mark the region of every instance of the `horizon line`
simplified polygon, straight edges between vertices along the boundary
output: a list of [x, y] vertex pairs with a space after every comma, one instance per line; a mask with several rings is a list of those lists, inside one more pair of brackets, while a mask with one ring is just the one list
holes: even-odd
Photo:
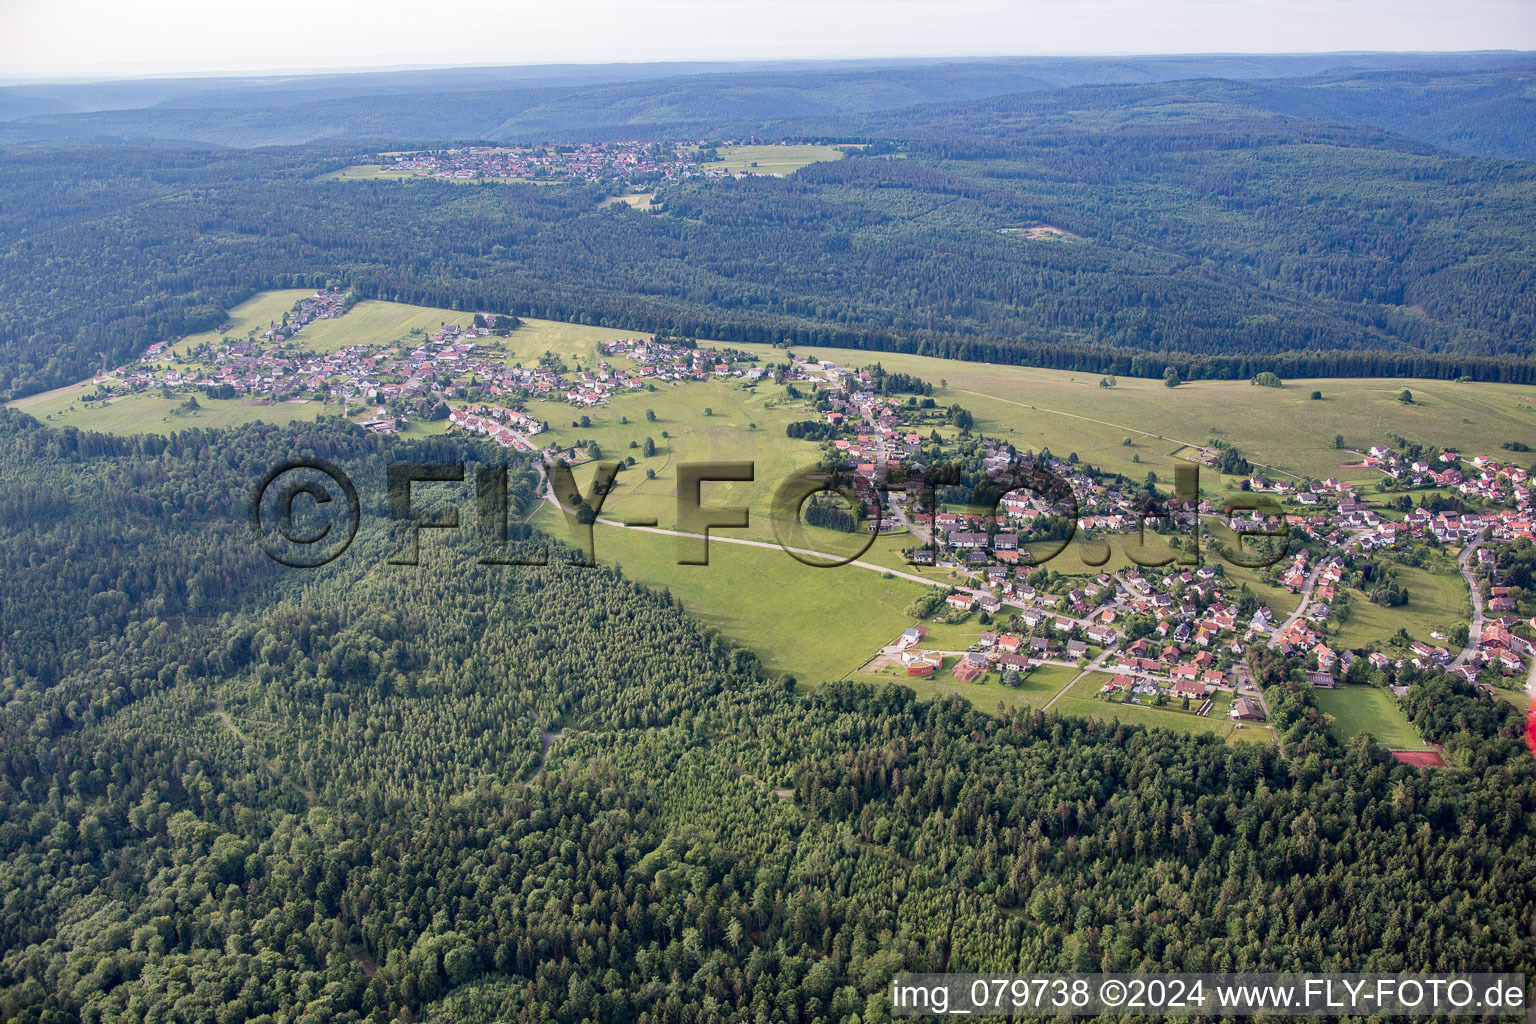
[[353, 75], [469, 70], [678, 66], [865, 63], [898, 62], [950, 62], [1004, 60], [1260, 57], [1536, 55], [1536, 50], [1509, 48], [1435, 50], [1415, 49], [1353, 49], [1302, 51], [1248, 51], [1242, 50], [1176, 51], [1069, 51], [1026, 53], [961, 53], [895, 54], [876, 56], [787, 56], [752, 58], [671, 58], [625, 60], [412, 62], [285, 68], [267, 67], [244, 70], [128, 71], [98, 74], [74, 72], [56, 74], [9, 75], [0, 70], [0, 89], [36, 85], [94, 85], [133, 82], [347, 77]]

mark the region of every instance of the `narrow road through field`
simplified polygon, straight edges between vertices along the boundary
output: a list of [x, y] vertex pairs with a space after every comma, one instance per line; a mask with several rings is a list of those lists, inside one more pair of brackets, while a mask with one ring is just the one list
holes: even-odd
[[[975, 597], [991, 596], [988, 590], [929, 578], [881, 565], [860, 560], [842, 561], [843, 556], [815, 550], [770, 542], [724, 536], [693, 533], [658, 527], [633, 525], [600, 516], [595, 519], [595, 523], [626, 530], [691, 539], [706, 539], [712, 543], [721, 543], [788, 552], [844, 565], [849, 565], [932, 587], [957, 590]], [[1038, 610], [1085, 628], [1092, 625], [1092, 621], [1045, 609], [1018, 600], [1002, 600], [1003, 607]], [[569, 512], [558, 500], [553, 491], [553, 482], [546, 476], [545, 499], [563, 512]]]
[[[712, 534], [708, 535], [658, 527], [633, 525], [600, 516], [594, 522], [604, 525], [632, 531], [691, 539], [706, 539], [712, 543], [723, 543], [795, 553], [832, 562], [842, 562], [843, 556], [815, 550], [762, 541]], [[896, 577], [930, 586], [949, 588], [951, 584], [930, 579], [884, 566], [858, 560], [843, 563], [865, 569], [889, 574]], [[569, 512], [554, 495], [552, 482], [546, 480], [545, 498], [563, 512]]]
[[1105, 650], [1078, 674], [1057, 692], [1041, 709], [1043, 711], [1047, 710], [1080, 680], [1090, 673], [1100, 669], [1109, 656], [1113, 652], [1113, 648]]

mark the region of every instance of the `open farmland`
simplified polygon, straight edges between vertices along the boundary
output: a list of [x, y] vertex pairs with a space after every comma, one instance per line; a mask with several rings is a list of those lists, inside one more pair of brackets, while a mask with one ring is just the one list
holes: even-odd
[[187, 395], [165, 398], [158, 393], [139, 393], [89, 405], [78, 400], [78, 392], [71, 394], [62, 389], [22, 400], [14, 405], [50, 426], [73, 426], [81, 429], [123, 434], [139, 433], [166, 434], [195, 427], [209, 428], [238, 426], [254, 422], [281, 424], [314, 419], [327, 412], [340, 414], [340, 405], [327, 406], [318, 401], [259, 403], [244, 399], [214, 399], [198, 395], [198, 409], [184, 409]]
[[314, 294], [315, 289], [284, 289], [261, 292], [230, 310], [224, 320], [229, 330], [222, 332], [213, 330], [196, 333], [177, 340], [166, 349], [174, 354], [184, 354], [204, 343], [213, 343], [225, 338], [232, 339], [261, 334], [273, 323], [277, 322], [301, 300]]
[[[919, 591], [920, 585], [851, 566], [823, 569], [806, 566], [780, 550], [716, 542], [709, 544], [709, 565], [678, 565], [676, 538], [598, 524], [594, 529], [594, 550], [600, 562], [621, 566], [626, 574], [658, 590], [668, 589], [693, 616], [752, 648], [772, 671], [791, 673], [803, 682], [816, 683], [847, 677], [913, 622], [903, 611]], [[546, 502], [532, 521], [557, 536], [564, 536], [564, 519]]]
[[[1354, 378], [1287, 382], [1283, 389], [1257, 387], [1241, 381], [1192, 382], [1171, 390], [1158, 381], [1120, 377], [1115, 388], [1099, 388], [1096, 375], [891, 354], [799, 347], [793, 351], [852, 367], [878, 361], [888, 370], [914, 374], [934, 383], [940, 404], [960, 403], [976, 414], [978, 431], [1023, 447], [1078, 454], [1084, 461], [1139, 479], [1152, 471], [1166, 481], [1191, 447], [1216, 439], [1235, 445], [1244, 455], [1273, 474], [1374, 481], [1377, 470], [1342, 468], [1360, 459], [1356, 451], [1398, 435], [1414, 441], [1477, 452], [1497, 452], [1504, 443], [1536, 438], [1536, 388], [1516, 385]], [[804, 405], [784, 401], [782, 390], [766, 383], [750, 390], [714, 382], [701, 386], [679, 386], [654, 395], [627, 394], [591, 414], [599, 426], [589, 432], [570, 429], [570, 408], [553, 403], [542, 409], [561, 442], [577, 433], [598, 438], [607, 452], [662, 428], [709, 436], [709, 458], [734, 449], [737, 458], [767, 457], [769, 447], [786, 448], [783, 423], [807, 416]], [[297, 337], [304, 345], [327, 351], [347, 344], [388, 344], [408, 338], [410, 330], [468, 321], [465, 312], [364, 300], [343, 318], [313, 323]], [[595, 365], [601, 340], [641, 333], [531, 318], [501, 343], [507, 362], [532, 363], [548, 350], [576, 368]], [[230, 311], [228, 338], [262, 330], [310, 291], [287, 290], [262, 293]], [[13, 402], [16, 407], [54, 413], [60, 392], [50, 392]], [[1234, 487], [1236, 479], [1203, 469], [1203, 488]], [[785, 359], [783, 348], [733, 344], [770, 361]], [[209, 331], [179, 341], [171, 348], [179, 354], [220, 335]], [[636, 422], [647, 407], [665, 410], [671, 424]], [[1396, 399], [1405, 386], [1416, 396], [1411, 406]], [[787, 445], [813, 458], [816, 445]], [[74, 423], [105, 430], [86, 416]], [[615, 429], [627, 414], [633, 430]], [[760, 469], [758, 489], [773, 478]], [[1325, 395], [1319, 402], [1307, 397], [1314, 388]], [[1340, 434], [1347, 449], [1333, 447]]]
[[1413, 638], [1433, 645], [1443, 642], [1432, 637], [1432, 633], [1448, 634], [1459, 623], [1466, 623], [1470, 614], [1470, 600], [1465, 583], [1454, 568], [1433, 572], [1422, 568], [1394, 565], [1399, 584], [1408, 590], [1410, 599], [1406, 606], [1388, 607], [1373, 604], [1358, 590], [1350, 590], [1349, 614], [1338, 630], [1337, 643], [1343, 650], [1383, 643], [1403, 629]]
[[723, 161], [703, 166], [708, 167], [723, 167], [732, 173], [769, 174], [788, 174], [814, 163], [842, 159], [844, 154], [837, 146], [792, 144], [788, 145], [753, 145], [721, 146], [718, 151]]
[[294, 339], [301, 348], [318, 353], [328, 353], [353, 345], [376, 345], [407, 344], [432, 332], [445, 324], [470, 325], [472, 313], [374, 300], [361, 300], [343, 316], [328, 320], [318, 320], [305, 327]]
[[[1276, 474], [1374, 481], [1380, 474], [1373, 470], [1341, 468], [1360, 459], [1358, 452], [1395, 434], [1427, 445], [1494, 453], [1506, 442], [1536, 440], [1536, 387], [1411, 379], [1343, 378], [1286, 381], [1282, 389], [1255, 386], [1246, 381], [1195, 381], [1170, 389], [1161, 380], [1121, 377], [1114, 388], [1100, 388], [1098, 374], [985, 364], [888, 353], [862, 353], [832, 348], [797, 346], [792, 350], [851, 367], [873, 362], [944, 385], [935, 394], [942, 404], [962, 403], [976, 415], [978, 431], [1024, 447], [1047, 448], [1058, 455], [1076, 451], [1084, 461], [1140, 479], [1151, 469], [1167, 480], [1175, 466], [1187, 462], [1173, 454], [1185, 446], [1202, 445], [1214, 438], [1236, 446], [1246, 457]], [[1202, 468], [1202, 487], [1215, 490], [1217, 473]], [[1414, 404], [1405, 404], [1396, 397], [1405, 388], [1413, 392]], [[1333, 447], [1338, 435], [1344, 437], [1345, 450]], [[772, 354], [768, 346], [739, 346]], [[1308, 398], [1313, 389], [1323, 392], [1321, 401]]]

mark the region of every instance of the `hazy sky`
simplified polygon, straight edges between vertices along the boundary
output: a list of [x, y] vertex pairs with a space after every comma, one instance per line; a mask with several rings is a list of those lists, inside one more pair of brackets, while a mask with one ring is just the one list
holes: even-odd
[[517, 63], [952, 55], [1536, 49], [1536, 0], [651, 0], [642, 4], [605, 0], [4, 0], [0, 0], [0, 78], [227, 72], [474, 63]]

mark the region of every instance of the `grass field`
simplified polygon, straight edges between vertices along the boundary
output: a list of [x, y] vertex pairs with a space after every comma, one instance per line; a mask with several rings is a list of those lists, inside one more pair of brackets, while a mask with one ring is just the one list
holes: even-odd
[[230, 327], [227, 332], [207, 331], [190, 335], [167, 347], [170, 352], [180, 354], [185, 353], [205, 342], [212, 344], [224, 339], [235, 340], [254, 334], [260, 336], [270, 324], [277, 321], [299, 301], [315, 294], [315, 289], [287, 289], [263, 292], [236, 306], [227, 313], [225, 323]]
[[388, 345], [423, 341], [444, 324], [470, 325], [474, 314], [420, 306], [362, 299], [344, 316], [329, 320], [318, 320], [309, 325], [292, 340], [298, 348], [327, 354], [352, 345]]
[[1501, 688], [1496, 692], [1498, 698], [1514, 705], [1523, 711], [1528, 711], [1532, 702], [1532, 698], [1527, 692], [1518, 690], [1509, 690]]
[[599, 202], [599, 207], [605, 207], [617, 205], [627, 205], [633, 208], [643, 210], [647, 209], [652, 205], [655, 195], [652, 191], [648, 193], [628, 194], [608, 197]]
[[965, 614], [958, 622], [943, 622], [933, 619], [925, 620], [920, 624], [928, 631], [919, 646], [926, 649], [948, 651], [964, 651], [977, 641], [982, 632], [996, 629], [996, 626], [983, 626], [979, 621], [979, 616], [975, 612]]
[[[973, 410], [980, 430], [1025, 447], [1073, 453], [1101, 467], [1139, 478], [1154, 470], [1165, 481], [1184, 460], [1173, 453], [1216, 437], [1236, 445], [1246, 456], [1279, 472], [1320, 478], [1340, 474], [1370, 481], [1375, 472], [1340, 470], [1358, 455], [1332, 447], [1335, 433], [1356, 449], [1384, 442], [1391, 433], [1469, 453], [1499, 454], [1502, 443], [1536, 435], [1536, 389], [1521, 386], [1412, 380], [1344, 379], [1288, 382], [1284, 389], [1254, 387], [1245, 381], [1195, 382], [1170, 390], [1159, 381], [1122, 378], [1114, 389], [1099, 388], [1096, 375], [833, 349], [795, 349], [847, 366], [877, 359], [888, 369], [914, 373], [938, 385], [940, 404], [957, 402]], [[313, 325], [299, 338], [308, 346], [331, 347], [363, 340], [390, 341], [412, 325], [429, 327], [465, 316], [462, 312], [364, 302], [342, 319]], [[592, 366], [599, 341], [636, 333], [532, 319], [506, 339], [507, 361], [529, 363], [549, 349], [573, 365]], [[740, 402], [709, 428], [718, 437], [745, 418], [783, 443], [782, 422], [803, 416], [803, 406], [782, 402], [782, 389], [762, 384], [751, 402]], [[231, 311], [229, 335], [239, 337], [272, 321], [310, 291], [303, 289], [263, 293]], [[676, 389], [673, 420], [697, 419], [704, 405], [730, 405], [696, 385]], [[1236, 478], [1217, 479], [1213, 471], [1201, 471], [1204, 490], [1235, 489]], [[777, 361], [786, 357], [783, 349], [739, 344]], [[219, 335], [209, 331], [176, 344], [178, 352]], [[1406, 406], [1394, 397], [1404, 385], [1412, 388], [1418, 402]], [[1322, 402], [1306, 398], [1314, 387], [1324, 392]], [[753, 147], [773, 151], [820, 147], [772, 147]], [[645, 409], [642, 395], [625, 399]], [[742, 440], [732, 448], [759, 448]], [[767, 406], [776, 397], [777, 418]], [[625, 413], [617, 401], [608, 412]], [[609, 438], [626, 445], [631, 436]]]
[[961, 697], [981, 711], [994, 712], [999, 704], [1009, 708], [1025, 705], [1040, 708], [1077, 674], [1075, 669], [1047, 665], [1037, 667], [1026, 675], [1020, 688], [1004, 686], [995, 674], [989, 674], [983, 681], [972, 683], [959, 683], [947, 674], [930, 679], [893, 678], [891, 683], [911, 687], [922, 700], [951, 695]]
[[[1150, 470], [1168, 481], [1185, 447], [1220, 437], [1281, 472], [1327, 477], [1353, 455], [1333, 448], [1334, 432], [1361, 448], [1393, 434], [1458, 448], [1466, 454], [1498, 453], [1501, 442], [1536, 432], [1536, 388], [1409, 380], [1419, 404], [1408, 407], [1394, 398], [1402, 381], [1340, 380], [1291, 382], [1279, 391], [1238, 382], [1199, 383], [1168, 390], [1161, 382], [1123, 379], [1111, 390], [1091, 375], [822, 348], [817, 354], [835, 363], [856, 366], [875, 361], [935, 383], [941, 405], [957, 401], [977, 414], [980, 430], [1026, 448], [1049, 448], [1140, 479]], [[609, 406], [586, 411], [589, 427], [572, 426], [584, 413], [560, 402], [533, 402], [528, 411], [551, 424], [547, 440], [563, 444], [595, 439], [607, 458], [636, 458], [605, 505], [605, 517], [675, 526], [677, 466], [682, 462], [752, 461], [755, 480], [705, 484], [704, 504], [747, 506], [751, 525], [730, 535], [773, 541], [773, 491], [795, 470], [816, 463], [819, 445], [785, 438], [784, 425], [812, 414], [771, 382], [748, 388], [736, 380], [711, 380], [616, 396]], [[601, 528], [600, 553], [651, 584], [670, 586], [709, 622], [760, 651], [768, 664], [808, 680], [840, 677], [854, 670], [910, 622], [903, 613], [919, 586], [856, 568], [812, 570], [783, 553], [714, 544], [711, 555], [739, 572], [677, 566], [674, 539]], [[184, 396], [133, 395], [96, 408], [79, 401], [88, 383], [13, 402], [49, 424], [128, 433], [307, 419], [336, 410], [319, 403], [258, 405], [199, 397], [200, 411], [178, 412]], [[1401, 627], [1420, 640], [1465, 620], [1468, 604], [1461, 579], [1445, 564], [1428, 571], [1401, 566], [1398, 576], [1413, 596], [1407, 609], [1381, 609], [1357, 595], [1333, 643], [1345, 649], [1387, 639]], [[467, 323], [465, 312], [365, 300], [339, 320], [317, 322], [297, 338], [304, 347], [324, 352], [350, 344], [395, 344], [446, 322]], [[637, 333], [544, 320], [529, 320], [499, 344], [508, 363], [533, 364], [548, 350], [574, 370], [595, 366], [600, 342]], [[1112, 706], [1071, 693], [1056, 705], [1066, 713], [1119, 714], [1126, 719], [1217, 732], [1231, 730], [1224, 720], [1193, 720], [1164, 709]], [[230, 337], [261, 331], [311, 290], [265, 292], [229, 312]], [[947, 583], [949, 572], [908, 566], [898, 552], [910, 535], [880, 537], [861, 559]], [[851, 555], [866, 538], [810, 529], [794, 540], [804, 546]], [[1227, 566], [1230, 580], [1247, 583], [1279, 613], [1294, 609], [1296, 597], [1261, 583], [1254, 572]], [[964, 650], [984, 627], [976, 619], [939, 630], [929, 645]], [[1051, 566], [1067, 573], [1098, 573], [1076, 543]], [[1124, 538], [1114, 537], [1109, 570], [1126, 564]], [[1204, 473], [1204, 488], [1235, 487], [1236, 480]], [[220, 336], [210, 332], [177, 343], [178, 352]], [[785, 350], [738, 344], [776, 362]], [[413, 424], [410, 434], [440, 431], [442, 424]], [[639, 446], [649, 436], [657, 454], [645, 459]], [[1326, 397], [1321, 403], [1304, 397], [1316, 385]], [[578, 468], [577, 479], [585, 486], [591, 471]]]
[[360, 180], [385, 181], [402, 181], [416, 179], [418, 175], [408, 172], [403, 172], [387, 166], [378, 164], [357, 164], [348, 166], [321, 176], [321, 180], [356, 181]]
[[[1358, 460], [1358, 454], [1333, 448], [1335, 434], [1344, 436], [1346, 446], [1360, 449], [1388, 441], [1389, 433], [1471, 454], [1502, 455], [1501, 443], [1536, 436], [1536, 387], [1405, 379], [1350, 378], [1288, 381], [1283, 389], [1256, 387], [1245, 381], [1193, 382], [1171, 390], [1160, 381], [1121, 377], [1116, 388], [1099, 388], [1099, 375], [936, 359], [929, 357], [797, 346], [792, 350], [851, 367], [878, 360], [887, 370], [914, 373], [936, 384], [939, 404], [960, 403], [975, 413], [980, 431], [1023, 447], [1048, 448], [1059, 456], [1075, 451], [1086, 461], [1140, 480], [1150, 469], [1168, 481], [1175, 466], [1188, 463], [1172, 454], [1184, 446], [1220, 439], [1234, 445], [1249, 459], [1288, 474], [1322, 478], [1340, 476], [1372, 481], [1380, 475], [1371, 470], [1343, 471], [1340, 465]], [[1218, 486], [1215, 471], [1201, 467], [1202, 488], [1213, 492]], [[1406, 406], [1395, 397], [1405, 386], [1413, 391], [1417, 403]], [[783, 349], [742, 345], [746, 348], [783, 355]], [[1307, 398], [1314, 388], [1323, 391], [1321, 402]]]
[[[882, 578], [879, 573], [850, 566], [822, 570], [803, 565], [781, 551], [712, 542], [707, 566], [677, 565], [676, 538], [597, 525], [593, 543], [600, 562], [620, 565], [626, 574], [657, 589], [666, 588], [703, 622], [755, 650], [768, 667], [811, 684], [843, 678], [858, 669], [913, 622], [903, 611], [919, 591], [920, 584]], [[546, 502], [533, 522], [558, 536], [564, 536], [564, 522]]]
[[[753, 462], [753, 481], [705, 483], [702, 494], [703, 504], [747, 507], [750, 526], [734, 535], [763, 540], [774, 540], [773, 498], [780, 484], [796, 471], [817, 464], [819, 444], [786, 438], [784, 424], [807, 415], [798, 405], [773, 401], [774, 387], [746, 388], [737, 383], [711, 382], [661, 386], [657, 391], [620, 394], [605, 407], [582, 411], [559, 402], [529, 402], [528, 412], [549, 424], [548, 439], [561, 444], [595, 439], [605, 459], [636, 458], [636, 466], [624, 473], [603, 507], [603, 515], [624, 522], [654, 521], [665, 529], [675, 526], [677, 518], [677, 476], [679, 464], [707, 462]], [[786, 536], [794, 545], [846, 556], [856, 553], [866, 538], [810, 528], [802, 535]], [[595, 469], [578, 467], [574, 475], [584, 492]], [[645, 459], [641, 445], [647, 436], [655, 442], [656, 454]], [[583, 415], [589, 416], [590, 427], [571, 426]], [[791, 528], [795, 521], [780, 517], [780, 528]], [[647, 409], [655, 414], [655, 421], [646, 420]], [[655, 472], [655, 479], [646, 479], [647, 469]]]
[[1368, 732], [1381, 744], [1391, 749], [1404, 750], [1419, 750], [1430, 749], [1388, 693], [1380, 688], [1361, 685], [1346, 685], [1333, 690], [1315, 690], [1314, 695], [1317, 705], [1336, 720], [1332, 729], [1342, 742], [1361, 732]]
[[722, 162], [703, 166], [710, 167], [723, 167], [732, 173], [747, 172], [757, 174], [788, 174], [813, 163], [843, 159], [844, 154], [835, 146], [813, 145], [744, 145], [719, 147], [718, 152], [722, 158]]
[[279, 402], [267, 405], [251, 405], [244, 399], [217, 400], [198, 395], [199, 410], [178, 411], [188, 396], [180, 395], [172, 399], [162, 398], [157, 392], [128, 395], [108, 402], [87, 404], [57, 391], [13, 403], [49, 426], [74, 426], [84, 429], [123, 434], [138, 433], [168, 434], [191, 428], [235, 427], [254, 422], [282, 424], [302, 420], [312, 420], [328, 412], [340, 414], [340, 405], [326, 406], [317, 400], [299, 403]]
[[1349, 618], [1340, 625], [1335, 636], [1335, 645], [1345, 650], [1383, 642], [1405, 628], [1411, 637], [1433, 645], [1443, 643], [1432, 638], [1431, 633], [1449, 634], [1458, 623], [1466, 623], [1470, 617], [1470, 601], [1465, 582], [1452, 566], [1436, 573], [1419, 568], [1399, 565], [1396, 569], [1398, 582], [1409, 590], [1409, 602], [1406, 606], [1388, 607], [1372, 604], [1361, 591], [1350, 589]]

